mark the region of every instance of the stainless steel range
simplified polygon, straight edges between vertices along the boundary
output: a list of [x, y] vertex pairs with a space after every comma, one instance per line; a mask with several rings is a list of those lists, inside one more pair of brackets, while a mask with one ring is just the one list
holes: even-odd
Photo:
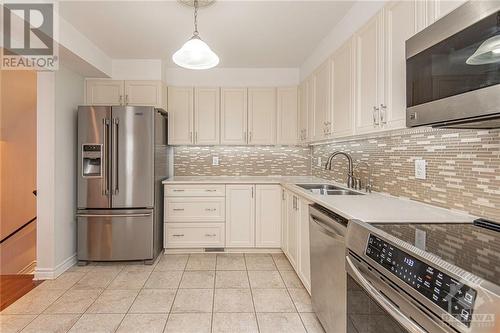
[[[472, 225], [438, 224], [421, 225], [401, 224], [388, 224], [370, 225], [357, 221], [349, 221], [346, 238], [347, 255], [346, 260], [346, 267], [348, 275], [347, 287], [347, 333], [373, 332], [456, 333], [500, 333], [500, 271], [498, 253], [500, 246], [500, 233]], [[486, 255], [492, 255], [489, 264], [484, 262]]]

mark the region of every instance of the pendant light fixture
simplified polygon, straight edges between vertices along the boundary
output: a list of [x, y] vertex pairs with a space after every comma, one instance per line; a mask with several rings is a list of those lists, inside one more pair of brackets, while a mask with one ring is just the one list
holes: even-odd
[[[199, 5], [198, 0], [190, 1], [181, 1], [182, 3], [194, 6], [194, 29], [193, 36], [177, 51], [173, 54], [172, 59], [174, 63], [183, 68], [200, 70], [212, 68], [218, 65], [219, 61], [219, 58], [199, 36], [197, 21], [197, 17]], [[205, 5], [213, 3], [211, 1], [206, 1]]]

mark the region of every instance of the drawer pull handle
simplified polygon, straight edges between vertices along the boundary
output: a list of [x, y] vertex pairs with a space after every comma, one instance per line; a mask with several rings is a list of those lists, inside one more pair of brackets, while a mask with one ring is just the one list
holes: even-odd
[[173, 192], [183, 192], [186, 190], [182, 189], [173, 189]]
[[205, 208], [205, 211], [213, 212], [217, 210], [216, 208]]
[[173, 237], [184, 237], [184, 234], [173, 234]]
[[206, 189], [206, 192], [215, 192], [218, 190], [214, 189]]
[[217, 236], [217, 234], [205, 234], [206, 237], [213, 237]]
[[184, 208], [174, 208], [173, 211], [184, 211]]

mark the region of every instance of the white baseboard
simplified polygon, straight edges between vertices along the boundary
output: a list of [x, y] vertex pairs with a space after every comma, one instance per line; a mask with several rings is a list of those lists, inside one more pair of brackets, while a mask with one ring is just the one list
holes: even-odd
[[33, 274], [36, 268], [36, 260], [34, 260], [19, 271], [18, 274]]
[[64, 272], [71, 267], [76, 264], [77, 260], [76, 257], [76, 253], [66, 259], [61, 263], [54, 268], [44, 268], [36, 267], [34, 279], [37, 280], [55, 279]]

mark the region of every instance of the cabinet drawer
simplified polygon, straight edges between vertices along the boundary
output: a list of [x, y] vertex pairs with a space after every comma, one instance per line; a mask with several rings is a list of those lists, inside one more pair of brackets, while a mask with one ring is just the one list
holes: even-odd
[[165, 222], [225, 222], [225, 197], [167, 197], [165, 200], [164, 210], [165, 208]]
[[217, 247], [225, 247], [225, 223], [164, 223], [164, 248], [184, 248]]
[[166, 197], [170, 197], [174, 196], [179, 197], [205, 197], [207, 196], [212, 197], [216, 197], [225, 196], [225, 185], [165, 185], [164, 190], [164, 194]]

